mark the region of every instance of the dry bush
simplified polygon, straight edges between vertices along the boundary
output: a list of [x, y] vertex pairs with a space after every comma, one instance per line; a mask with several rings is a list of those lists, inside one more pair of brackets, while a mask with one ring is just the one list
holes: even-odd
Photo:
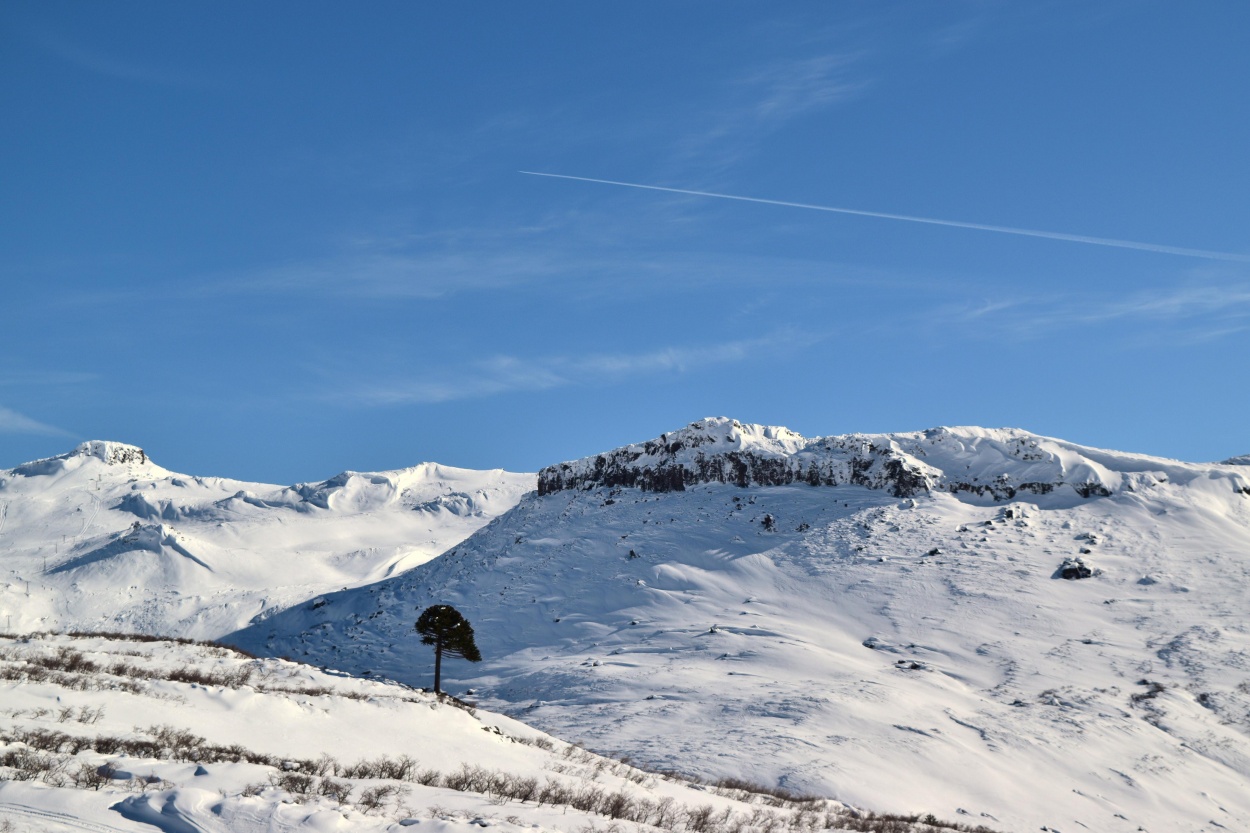
[[374, 759], [363, 759], [353, 764], [335, 767], [334, 773], [338, 776], [359, 779], [369, 778], [374, 779], [385, 779], [406, 781], [415, 778], [417, 761], [406, 754], [394, 759], [384, 755]]
[[707, 833], [712, 827], [712, 820], [716, 809], [711, 805], [702, 805], [698, 807], [687, 809], [685, 813], [685, 827], [694, 833]]
[[556, 806], [570, 804], [572, 796], [571, 788], [557, 780], [548, 778], [538, 792], [537, 799], [538, 806], [545, 804]]
[[443, 778], [440, 771], [433, 769], [426, 769], [417, 772], [414, 777], [416, 783], [426, 786], [436, 787], [443, 785]]
[[66, 763], [64, 759], [54, 754], [46, 754], [35, 749], [21, 746], [0, 751], [0, 767], [8, 767], [13, 771], [0, 780], [27, 781], [42, 780], [54, 786], [60, 786], [64, 781], [63, 773]]
[[313, 776], [297, 772], [281, 772], [271, 774], [269, 780], [271, 786], [281, 789], [301, 798], [310, 798], [318, 785], [318, 779]]
[[360, 798], [356, 801], [356, 805], [363, 813], [368, 814], [383, 809], [388, 801], [393, 798], [405, 795], [407, 790], [396, 785], [380, 785], [362, 791]]
[[212, 640], [197, 640], [181, 637], [173, 637], [111, 631], [68, 631], [64, 635], [74, 638], [98, 638], [116, 641], [126, 641], [142, 643], [169, 642], [184, 645], [196, 646], [211, 649], [214, 655], [235, 654], [252, 660], [257, 656], [241, 648]]
[[322, 777], [317, 786], [317, 794], [323, 796], [330, 798], [340, 805], [347, 803], [352, 789], [352, 785], [341, 781], [337, 782], [328, 777]]
[[70, 776], [75, 787], [82, 789], [91, 789], [96, 791], [111, 783], [116, 770], [111, 763], [100, 766], [96, 766], [83, 762], [77, 768]]

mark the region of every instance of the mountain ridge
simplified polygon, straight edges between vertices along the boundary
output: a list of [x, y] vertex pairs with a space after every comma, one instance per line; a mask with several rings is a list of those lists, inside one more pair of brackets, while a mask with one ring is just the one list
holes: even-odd
[[0, 582], [0, 608], [19, 630], [94, 629], [133, 631], [202, 638], [218, 636], [323, 592], [376, 580], [438, 555], [512, 505], [533, 487], [533, 475], [495, 470], [482, 472], [431, 463], [383, 472], [346, 471], [325, 480], [284, 486], [172, 472], [156, 464], [140, 446], [108, 441], [87, 441], [68, 452], [0, 471], [0, 548], [9, 579]]
[[[473, 689], [484, 704], [595, 748], [714, 779], [746, 765], [748, 778], [874, 807], [886, 802], [991, 820], [1010, 829], [1212, 831], [1250, 828], [1250, 632], [1243, 620], [1250, 603], [1250, 497], [1245, 469], [1113, 452], [1000, 429], [937, 429], [874, 440], [828, 442], [729, 421], [714, 422], [719, 436], [673, 450], [675, 432], [558, 467], [562, 487], [538, 490], [441, 557], [389, 579], [298, 605], [227, 638], [251, 651], [412, 682], [428, 678], [429, 659], [410, 634], [417, 613], [431, 603], [453, 604], [473, 622], [485, 662], [443, 669], [449, 690]], [[900, 497], [888, 476], [812, 487], [801, 477], [766, 486], [723, 465], [747, 452], [790, 473], [810, 469], [804, 452], [842, 464], [874, 441], [925, 477], [930, 488]], [[650, 488], [643, 472], [680, 469], [682, 488]], [[1061, 481], [1055, 488], [1025, 492], [1020, 483]]]
[[[964, 426], [885, 434], [853, 434], [807, 438], [782, 427], [742, 423], [725, 417], [710, 417], [645, 442], [542, 468], [537, 476], [540, 496], [564, 490], [624, 487], [654, 492], [681, 491], [689, 486], [714, 482], [770, 486], [804, 483], [814, 486], [856, 485], [885, 490], [896, 497], [911, 497], [937, 490], [963, 492], [1002, 501], [1026, 495], [1043, 496], [1065, 487], [1083, 498], [1108, 495], [1126, 485], [1122, 474], [1153, 472], [1189, 480], [1207, 466], [1087, 447], [1017, 429], [992, 429]], [[951, 471], [964, 464], [966, 471]]]

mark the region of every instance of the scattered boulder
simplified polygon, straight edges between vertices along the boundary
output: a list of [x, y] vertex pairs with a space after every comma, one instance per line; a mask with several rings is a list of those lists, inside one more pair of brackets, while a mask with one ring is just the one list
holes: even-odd
[[1069, 558], [1064, 560], [1058, 571], [1058, 577], [1067, 580], [1074, 580], [1088, 578], [1096, 575], [1096, 571], [1085, 563], [1083, 559], [1079, 558]]

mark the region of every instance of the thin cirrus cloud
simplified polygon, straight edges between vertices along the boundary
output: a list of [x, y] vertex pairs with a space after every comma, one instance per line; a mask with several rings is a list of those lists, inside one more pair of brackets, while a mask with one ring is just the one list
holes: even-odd
[[977, 325], [997, 336], [1006, 333], [1018, 338], [1039, 337], [1055, 331], [1103, 324], [1152, 322], [1156, 325], [1186, 328], [1192, 331], [1190, 341], [1208, 341], [1245, 331], [1250, 325], [1250, 286], [1190, 286], [1169, 290], [1142, 291], [1123, 298], [1096, 298], [1072, 296], [1057, 298], [1019, 298], [1008, 301], [986, 302], [959, 309], [950, 309], [938, 315], [936, 319]]
[[848, 69], [857, 61], [858, 55], [827, 54], [808, 58], [795, 59], [764, 67], [741, 82], [743, 86], [757, 92], [751, 110], [760, 122], [773, 122], [790, 120], [810, 111], [817, 110], [849, 99], [859, 94], [866, 86], [865, 81], [852, 79], [848, 75]]
[[734, 363], [800, 349], [819, 340], [817, 336], [796, 332], [784, 332], [762, 337], [694, 347], [671, 347], [643, 353], [606, 353], [577, 356], [553, 356], [530, 359], [504, 355], [476, 362], [437, 378], [392, 380], [346, 392], [335, 391], [333, 399], [348, 399], [362, 405], [431, 404], [489, 397], [508, 393], [541, 391], [570, 386], [615, 382], [639, 375], [685, 373], [709, 366]]
[[825, 54], [780, 61], [760, 66], [746, 73], [729, 85], [721, 100], [704, 108], [703, 114], [674, 144], [671, 164], [685, 171], [694, 162], [702, 169], [724, 169], [751, 155], [762, 139], [800, 117], [855, 98], [870, 85], [866, 79], [852, 76], [852, 69], [861, 56], [857, 54]]
[[548, 280], [556, 272], [567, 272], [568, 266], [554, 267], [551, 257], [519, 252], [488, 255], [472, 253], [405, 254], [401, 253], [356, 253], [271, 267], [207, 282], [201, 285], [201, 291], [217, 294], [306, 294], [344, 296], [355, 298], [395, 298], [434, 299], [466, 291], [493, 289]]
[[50, 425], [44, 424], [3, 406], [0, 406], [0, 433], [7, 434], [30, 434], [56, 436], [73, 436], [70, 432]]
[[766, 275], [771, 285], [890, 285], [919, 283], [916, 279], [845, 264], [785, 257], [729, 256], [719, 252], [627, 250], [615, 245], [597, 245], [595, 240], [580, 239], [572, 243], [526, 243], [508, 248], [493, 240], [490, 251], [470, 240], [451, 250], [428, 252], [389, 251], [369, 244], [344, 253], [222, 275], [205, 276], [180, 291], [197, 296], [255, 295], [333, 297], [347, 301], [386, 299], [419, 301], [512, 288], [558, 288], [566, 297], [623, 296], [662, 284], [668, 290], [757, 283]]

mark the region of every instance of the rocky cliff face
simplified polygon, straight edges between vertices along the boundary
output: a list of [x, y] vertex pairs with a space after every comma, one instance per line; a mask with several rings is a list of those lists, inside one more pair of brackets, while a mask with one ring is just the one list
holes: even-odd
[[899, 497], [908, 497], [931, 490], [933, 472], [889, 446], [855, 435], [811, 442], [785, 429], [743, 424], [731, 419], [715, 418], [700, 421], [657, 439], [579, 461], [551, 466], [539, 472], [539, 495], [565, 490], [610, 487], [638, 488], [656, 492], [682, 491], [692, 485], [717, 482], [741, 486], [758, 485], [771, 486], [805, 483], [814, 486], [858, 485], [887, 490]]
[[1142, 484], [1187, 481], [1210, 468], [1084, 447], [1014, 429], [946, 428], [895, 434], [854, 434], [808, 439], [785, 428], [746, 424], [726, 418], [707, 418], [656, 439], [543, 469], [538, 476], [538, 494], [601, 488], [635, 488], [655, 492], [682, 491], [697, 484], [724, 483], [740, 486], [763, 485], [860, 486], [907, 498], [942, 490], [972, 499], [1004, 501], [1059, 492], [1080, 499], [1111, 496], [1116, 490]]

